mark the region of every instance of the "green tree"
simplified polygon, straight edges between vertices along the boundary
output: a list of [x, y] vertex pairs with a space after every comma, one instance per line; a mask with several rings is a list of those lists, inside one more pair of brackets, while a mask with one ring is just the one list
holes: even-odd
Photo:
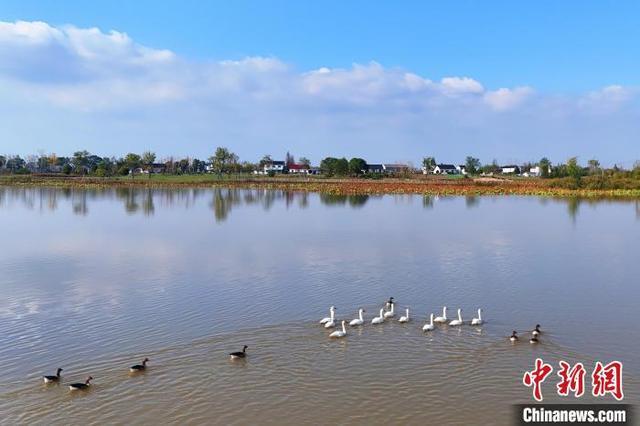
[[367, 167], [367, 164], [365, 160], [361, 158], [353, 158], [349, 160], [348, 166], [348, 170], [349, 174], [354, 175], [360, 175], [364, 173]]
[[224, 147], [218, 147], [215, 152], [213, 156], [209, 158], [214, 172], [220, 174], [225, 173], [229, 173], [234, 170], [236, 165], [238, 162], [238, 156]]
[[142, 165], [144, 166], [145, 170], [150, 171], [151, 168], [156, 159], [156, 154], [150, 151], [146, 151], [142, 154], [141, 161]]
[[600, 164], [598, 160], [596, 159], [592, 159], [588, 161], [589, 174], [595, 174], [600, 171]]
[[583, 171], [582, 167], [578, 164], [578, 162], [577, 157], [572, 157], [567, 161], [566, 166], [567, 174], [578, 182], [579, 182], [581, 177], [582, 177]]
[[544, 157], [538, 162], [538, 166], [540, 169], [540, 176], [543, 178], [548, 178], [550, 175], [551, 163], [549, 159], [545, 157]]
[[133, 153], [129, 153], [125, 156], [124, 160], [124, 164], [129, 170], [133, 170], [140, 167], [141, 165], [141, 157], [137, 154]]
[[1, 155], [0, 156], [0, 168], [4, 168], [5, 164], [6, 166], [6, 161], [7, 161], [5, 156]]
[[349, 172], [349, 162], [343, 157], [336, 162], [336, 165], [335, 174], [339, 176], [346, 176]]
[[422, 163], [422, 167], [424, 171], [430, 172], [434, 170], [436, 166], [436, 161], [434, 157], [424, 157]]
[[83, 150], [81, 151], [77, 151], [73, 153], [72, 163], [75, 173], [80, 174], [84, 174], [88, 166], [88, 158], [90, 155], [89, 151]]
[[311, 166], [311, 162], [308, 158], [304, 157], [302, 157], [298, 159], [299, 164], [309, 167]]
[[63, 174], [68, 175], [70, 174], [72, 170], [72, 166], [68, 163], [65, 163], [62, 168], [62, 170]]
[[349, 172], [349, 162], [344, 158], [339, 159], [332, 157], [327, 157], [321, 161], [320, 166], [322, 172], [328, 176], [332, 176], [334, 175], [341, 176], [346, 176]]
[[477, 174], [481, 166], [480, 160], [471, 156], [467, 156], [466, 159], [465, 166], [467, 173], [472, 175]]

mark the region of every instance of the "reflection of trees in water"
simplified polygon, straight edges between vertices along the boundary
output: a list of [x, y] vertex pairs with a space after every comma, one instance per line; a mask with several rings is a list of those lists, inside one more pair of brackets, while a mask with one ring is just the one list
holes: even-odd
[[467, 195], [466, 197], [465, 195], [465, 202], [466, 208], [470, 208], [477, 207], [479, 204], [480, 200], [478, 196], [471, 195]]
[[347, 195], [324, 193], [320, 193], [319, 197], [322, 204], [330, 206], [337, 205], [346, 205], [347, 203], [352, 207], [360, 207], [364, 205], [369, 199], [369, 195]]
[[74, 191], [71, 195], [71, 199], [72, 209], [73, 213], [79, 215], [84, 216], [88, 214], [88, 210], [87, 199], [88, 193], [85, 191]]
[[567, 199], [567, 210], [570, 217], [573, 222], [575, 222], [578, 214], [581, 202], [582, 201], [578, 198], [574, 197]]
[[423, 207], [426, 208], [430, 209], [434, 207], [434, 197], [432, 196], [427, 195], [423, 195], [422, 200]]
[[[125, 211], [130, 214], [141, 213], [145, 215], [154, 215], [157, 204], [165, 208], [179, 206], [189, 208], [197, 203], [198, 199], [211, 196], [210, 206], [213, 210], [216, 221], [224, 221], [235, 207], [241, 206], [258, 205], [267, 210], [277, 203], [284, 203], [288, 206], [295, 205], [305, 209], [315, 195], [304, 191], [290, 191], [259, 189], [235, 189], [221, 188], [209, 189], [143, 188], [104, 188], [92, 189], [34, 187], [30, 188], [12, 187], [0, 187], [0, 208], [16, 202], [31, 210], [54, 211], [66, 203], [71, 206], [72, 213], [79, 215], [89, 215], [89, 206], [92, 200], [111, 198], [122, 201]], [[610, 202], [618, 204], [623, 203], [633, 204], [636, 218], [640, 220], [640, 200], [582, 199], [577, 197], [567, 198], [550, 198], [540, 197], [538, 202], [542, 205], [559, 203], [566, 204], [566, 210], [570, 218], [575, 222], [582, 203], [595, 206]], [[317, 196], [321, 204], [329, 206], [348, 206], [352, 208], [359, 208], [366, 204], [371, 197], [380, 198], [384, 196], [354, 195], [346, 195], [318, 193]], [[439, 196], [422, 195], [422, 204], [424, 208], [433, 208]], [[476, 207], [480, 201], [481, 196], [465, 196], [466, 208]], [[413, 202], [415, 195], [394, 196], [395, 202]]]

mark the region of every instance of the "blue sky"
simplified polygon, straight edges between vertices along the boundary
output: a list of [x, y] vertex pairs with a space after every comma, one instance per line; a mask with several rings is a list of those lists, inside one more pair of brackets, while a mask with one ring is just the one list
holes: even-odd
[[[0, 119], [0, 152], [27, 154], [40, 150], [66, 153], [85, 146], [99, 153], [117, 154], [122, 150], [154, 149], [161, 155], [207, 155], [217, 144], [225, 144], [250, 161], [268, 152], [277, 156], [287, 150], [319, 160], [323, 155], [361, 155], [374, 161], [418, 161], [423, 155], [434, 154], [446, 161], [461, 161], [462, 155], [473, 154], [485, 161], [528, 161], [547, 155], [560, 162], [567, 156], [597, 157], [606, 162], [628, 162], [640, 157], [637, 90], [640, 66], [640, 3], [629, 1], [541, 1], [533, 2], [491, 1], [406, 2], [334, 1], [315, 2], [273, 1], [198, 2], [194, 1], [52, 1], [4, 0], [0, 9], [5, 34], [0, 36], [0, 91], [10, 115]], [[28, 49], [17, 21], [42, 22], [52, 29], [35, 49], [31, 29]], [[170, 60], [132, 61], [146, 49], [171, 54]], [[100, 41], [89, 33], [80, 36], [67, 28], [87, 30], [98, 27]], [[126, 35], [127, 53], [121, 39], [108, 38], [111, 30]], [[144, 82], [131, 80], [132, 74], [146, 77]], [[140, 99], [131, 97], [140, 88]]]

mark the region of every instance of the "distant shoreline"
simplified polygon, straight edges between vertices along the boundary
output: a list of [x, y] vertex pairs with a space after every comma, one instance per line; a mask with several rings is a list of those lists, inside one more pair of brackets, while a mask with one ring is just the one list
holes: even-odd
[[404, 179], [396, 178], [373, 179], [351, 178], [327, 178], [292, 176], [220, 176], [208, 174], [196, 175], [138, 175], [134, 177], [104, 177], [41, 175], [8, 175], [0, 176], [0, 186], [13, 187], [42, 187], [78, 189], [123, 188], [196, 188], [219, 187], [315, 192], [345, 195], [419, 194], [430, 195], [515, 195], [594, 198], [623, 198], [640, 199], [640, 188], [621, 188], [609, 187], [611, 183], [599, 182], [600, 188], [593, 188], [593, 182], [587, 181], [574, 188], [575, 183], [564, 179], [476, 178], [417, 177]]

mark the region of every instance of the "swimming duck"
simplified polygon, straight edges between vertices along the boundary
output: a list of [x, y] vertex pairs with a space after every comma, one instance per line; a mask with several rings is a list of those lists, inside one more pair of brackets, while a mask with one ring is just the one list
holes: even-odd
[[232, 360], [233, 359], [242, 359], [246, 358], [246, 349], [249, 347], [246, 345], [245, 344], [242, 351], [234, 352], [233, 352], [229, 354]]
[[540, 324], [537, 324], [532, 332], [533, 337], [534, 336], [538, 336], [540, 333], [541, 335]]
[[69, 385], [69, 388], [71, 391], [84, 390], [88, 389], [90, 387], [90, 383], [93, 378], [94, 377], [89, 376], [84, 383], [74, 383]]
[[388, 310], [390, 307], [394, 302], [394, 297], [390, 297], [388, 301], [385, 304], [385, 306]]
[[142, 361], [142, 364], [134, 365], [129, 368], [130, 372], [138, 372], [145, 371], [146, 369], [146, 364], [149, 360], [150, 359], [146, 358]]
[[538, 339], [534, 334], [534, 336], [530, 338], [529, 342], [532, 344], [536, 344], [540, 341]]
[[514, 342], [518, 340], [519, 339], [517, 335], [517, 332], [514, 330], [512, 333], [512, 334], [509, 338], [511, 342]]
[[56, 375], [47, 375], [43, 376], [43, 379], [44, 383], [56, 383], [60, 381], [61, 376], [60, 374], [63, 370], [62, 368], [58, 368], [57, 371]]

